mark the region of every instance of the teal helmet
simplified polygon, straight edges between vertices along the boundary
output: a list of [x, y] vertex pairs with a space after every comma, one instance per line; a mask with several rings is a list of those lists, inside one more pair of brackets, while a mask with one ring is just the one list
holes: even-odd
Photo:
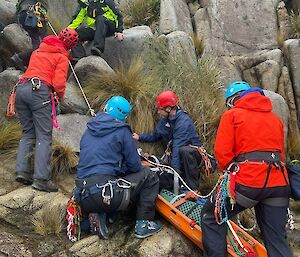
[[236, 93], [250, 89], [252, 87], [249, 84], [243, 81], [237, 81], [233, 83], [229, 85], [229, 86], [226, 91], [225, 96], [226, 102], [228, 98], [236, 94]]
[[119, 120], [124, 121], [127, 117], [129, 115], [131, 108], [130, 104], [124, 97], [120, 96], [115, 96], [111, 98], [110, 98], [107, 103], [105, 107], [106, 112], [113, 117]]

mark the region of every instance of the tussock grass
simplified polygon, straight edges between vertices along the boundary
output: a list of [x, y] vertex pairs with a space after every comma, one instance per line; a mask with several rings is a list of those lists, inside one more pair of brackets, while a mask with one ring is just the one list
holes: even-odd
[[127, 27], [131, 27], [139, 25], [144, 25], [151, 26], [153, 23], [158, 21], [160, 12], [160, 1], [158, 0], [125, 0], [120, 6], [120, 8], [124, 16], [124, 25]]
[[284, 44], [285, 39], [283, 33], [279, 30], [278, 29], [276, 36], [277, 43], [279, 48], [282, 48]]
[[173, 55], [168, 50], [165, 42], [155, 39], [145, 58], [145, 65], [152, 74], [156, 74], [152, 76], [158, 77], [159, 85], [157, 89], [157, 94], [162, 90], [170, 89], [175, 91], [180, 100], [180, 103], [183, 107], [190, 115], [194, 122], [201, 138], [206, 148], [211, 152], [217, 129], [218, 124], [222, 114], [225, 109], [219, 88], [221, 87], [220, 77], [220, 73], [216, 65], [214, 60], [202, 57], [198, 62], [196, 66], [190, 64], [181, 58]]
[[60, 143], [56, 140], [54, 140], [52, 147], [51, 165], [52, 169], [52, 174], [54, 178], [58, 176], [70, 174], [78, 163], [78, 157], [76, 153], [69, 147]]
[[9, 122], [3, 119], [4, 120], [0, 120], [0, 155], [4, 157], [6, 158], [4, 159], [9, 159], [13, 158], [16, 154], [16, 152], [22, 132], [19, 123], [15, 121]]
[[191, 36], [194, 43], [196, 54], [199, 58], [201, 57], [204, 51], [204, 37], [202, 36], [197, 36], [196, 33], [193, 33]]
[[300, 38], [300, 12], [297, 13], [299, 14], [297, 14], [292, 11], [290, 15], [290, 19], [292, 26], [293, 32], [293, 36], [296, 38]]
[[287, 146], [287, 154], [291, 161], [292, 160], [300, 160], [300, 137], [298, 136], [290, 136], [288, 137]]
[[47, 205], [40, 210], [34, 214], [32, 219], [32, 223], [34, 227], [34, 231], [39, 234], [44, 236], [50, 234], [58, 234], [64, 229], [64, 225], [65, 215], [66, 210], [60, 206], [56, 205], [53, 206]]

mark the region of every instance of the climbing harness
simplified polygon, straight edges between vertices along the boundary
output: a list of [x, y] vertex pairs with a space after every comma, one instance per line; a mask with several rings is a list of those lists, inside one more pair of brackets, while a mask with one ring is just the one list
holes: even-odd
[[73, 195], [68, 201], [67, 205], [67, 209], [66, 218], [68, 223], [67, 228], [67, 235], [69, 239], [71, 242], [75, 242], [78, 240], [80, 240], [80, 233], [81, 235], [80, 227], [80, 223], [82, 219], [82, 214], [80, 206], [76, 201], [75, 197]]
[[[92, 109], [90, 104], [83, 90], [83, 88], [80, 82], [73, 66], [69, 60], [69, 65], [76, 81], [76, 82], [80, 89], [83, 97], [87, 105], [90, 112], [91, 116], [95, 117], [96, 115], [95, 111], [93, 110], [95, 109]], [[57, 34], [55, 30], [49, 20], [48, 21], [47, 23], [51, 30], [52, 30], [53, 34], [57, 36]]]
[[50, 92], [51, 103], [52, 109], [52, 124], [55, 129], [60, 130], [62, 129], [59, 127], [56, 114], [57, 114], [56, 110], [56, 106], [59, 104], [58, 99], [56, 93]]

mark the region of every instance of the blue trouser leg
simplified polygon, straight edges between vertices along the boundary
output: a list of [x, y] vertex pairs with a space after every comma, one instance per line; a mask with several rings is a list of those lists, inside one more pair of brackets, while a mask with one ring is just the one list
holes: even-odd
[[[201, 223], [202, 237], [202, 241], [204, 248], [204, 257], [228, 257], [227, 248], [226, 236], [227, 234], [227, 224], [225, 223], [219, 225], [216, 221], [214, 214], [214, 203], [207, 201], [201, 213]], [[240, 212], [244, 210], [245, 208], [237, 204], [235, 205], [232, 211], [230, 204], [227, 204], [228, 217], [231, 218], [238, 214]]]
[[279, 207], [267, 205], [268, 204], [259, 203], [255, 208], [257, 222], [259, 226], [262, 233], [265, 245], [268, 253], [268, 257], [291, 257], [293, 256], [289, 247], [288, 244], [285, 227], [287, 222], [287, 206], [283, 207]]

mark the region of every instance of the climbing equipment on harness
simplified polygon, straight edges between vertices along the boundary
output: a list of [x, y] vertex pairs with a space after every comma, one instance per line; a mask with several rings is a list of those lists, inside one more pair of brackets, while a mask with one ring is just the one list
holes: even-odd
[[82, 215], [80, 206], [76, 201], [74, 196], [73, 196], [68, 200], [66, 218], [68, 223], [67, 228], [67, 235], [70, 241], [74, 242], [78, 240], [80, 240], [80, 223], [82, 219]]
[[8, 103], [7, 107], [6, 114], [7, 117], [11, 117], [15, 115], [16, 113], [15, 108], [16, 92], [16, 86], [17, 88], [19, 81], [12, 89], [10, 93], [9, 100], [8, 98]]
[[61, 129], [58, 124], [56, 112], [56, 106], [59, 104], [58, 99], [56, 93], [50, 92], [51, 103], [52, 109], [52, 124], [55, 129], [60, 130], [61, 130]]
[[101, 195], [103, 199], [103, 203], [109, 205], [110, 205], [111, 202], [114, 196], [114, 188], [119, 187], [117, 188], [123, 189], [123, 196], [120, 204], [118, 208], [118, 210], [125, 210], [127, 207], [129, 203], [130, 199], [130, 188], [134, 186], [134, 184], [122, 178], [114, 179], [115, 180], [110, 179], [106, 180], [107, 181], [103, 183], [99, 183], [99, 181], [103, 181], [104, 176], [100, 175], [98, 176], [94, 176], [84, 179], [76, 179], [75, 182], [76, 186], [80, 189], [82, 189], [82, 193], [84, 193], [86, 189], [87, 189], [92, 186], [96, 186], [97, 188], [101, 190]]
[[294, 223], [295, 223], [293, 215], [290, 209], [291, 208], [287, 208], [287, 212], [288, 222], [287, 222], [289, 226], [290, 231], [291, 230], [294, 230], [295, 228]]
[[[69, 65], [76, 81], [76, 82], [80, 89], [84, 99], [87, 105], [89, 110], [92, 117], [95, 117], [96, 115], [96, 114], [94, 110], [95, 109], [92, 109], [90, 104], [83, 90], [83, 88], [80, 82], [73, 66], [69, 60]], [[51, 30], [52, 30], [53, 34], [57, 36], [57, 34], [52, 25], [49, 20], [48, 23], [47, 23]]]
[[200, 146], [188, 145], [191, 147], [197, 149], [197, 150], [199, 153], [200, 154], [205, 166], [205, 173], [208, 178], [213, 170], [213, 168], [212, 164], [211, 159], [215, 159], [214, 158], [212, 155], [208, 154], [206, 150], [203, 146], [199, 147]]

